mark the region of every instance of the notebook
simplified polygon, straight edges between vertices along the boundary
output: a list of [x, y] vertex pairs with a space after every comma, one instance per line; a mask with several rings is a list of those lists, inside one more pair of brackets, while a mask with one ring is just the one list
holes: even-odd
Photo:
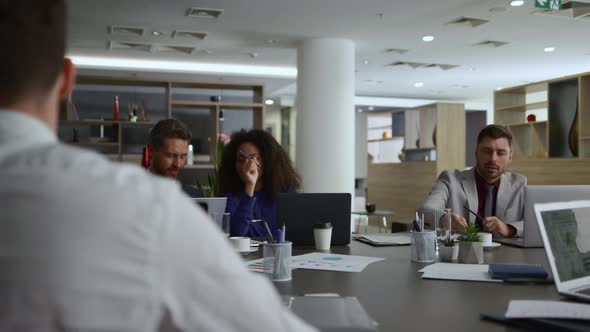
[[534, 208], [549, 263], [557, 290], [562, 295], [590, 302], [590, 201], [574, 201], [557, 203], [535, 204]]
[[546, 279], [548, 275], [543, 266], [538, 264], [489, 264], [489, 272], [492, 278], [495, 279], [509, 280], [512, 279]]
[[382, 235], [377, 234], [367, 235], [357, 235], [353, 238], [358, 241], [374, 246], [389, 246], [406, 245], [410, 245], [411, 240], [409, 235], [406, 233], [404, 234]]

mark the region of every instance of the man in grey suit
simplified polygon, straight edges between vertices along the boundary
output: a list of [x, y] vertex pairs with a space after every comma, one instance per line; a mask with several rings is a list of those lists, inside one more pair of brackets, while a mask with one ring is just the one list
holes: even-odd
[[[522, 235], [524, 191], [527, 181], [526, 177], [522, 175], [504, 171], [512, 159], [512, 135], [505, 127], [497, 125], [488, 125], [481, 130], [479, 134], [475, 153], [476, 157], [476, 166], [468, 170], [447, 170], [441, 173], [428, 196], [419, 208], [419, 212], [424, 214], [427, 222], [434, 221], [435, 217], [443, 216], [443, 209], [448, 208], [452, 209], [452, 226], [453, 232], [469, 223], [475, 223], [483, 231], [492, 233], [496, 237], [513, 237]], [[466, 209], [477, 212], [477, 217]]]

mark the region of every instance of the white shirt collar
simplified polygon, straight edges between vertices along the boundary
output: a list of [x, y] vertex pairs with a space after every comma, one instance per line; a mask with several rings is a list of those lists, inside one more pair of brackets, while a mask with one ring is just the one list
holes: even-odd
[[10, 110], [0, 109], [0, 144], [13, 144], [16, 142], [29, 144], [52, 143], [57, 142], [57, 138], [54, 132], [49, 129], [43, 122], [31, 116], [21, 112]]

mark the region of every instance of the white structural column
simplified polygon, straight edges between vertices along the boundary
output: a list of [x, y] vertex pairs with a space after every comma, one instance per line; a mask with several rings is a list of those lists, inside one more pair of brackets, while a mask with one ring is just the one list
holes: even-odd
[[298, 68], [296, 105], [297, 111], [296, 142], [296, 167], [302, 177], [303, 192], [350, 192], [354, 198], [355, 158], [355, 135], [354, 86], [355, 50], [353, 41], [334, 39], [311, 39], [300, 42], [297, 55]]

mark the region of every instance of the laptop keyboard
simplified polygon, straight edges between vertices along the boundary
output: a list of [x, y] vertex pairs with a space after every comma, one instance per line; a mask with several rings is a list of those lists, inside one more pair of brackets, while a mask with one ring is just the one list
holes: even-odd
[[575, 293], [581, 293], [579, 294], [589, 295], [590, 297], [590, 288], [586, 288], [584, 289], [576, 290]]

